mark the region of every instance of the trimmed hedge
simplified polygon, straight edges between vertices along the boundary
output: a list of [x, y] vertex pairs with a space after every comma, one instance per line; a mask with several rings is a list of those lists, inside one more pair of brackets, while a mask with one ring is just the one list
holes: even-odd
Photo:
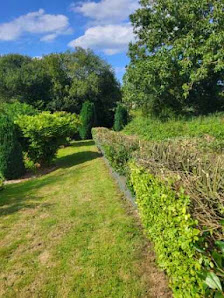
[[127, 125], [128, 121], [128, 113], [125, 107], [119, 104], [116, 109], [115, 113], [114, 122], [114, 130], [116, 131], [120, 131]]
[[87, 101], [83, 103], [80, 115], [80, 119], [81, 123], [79, 130], [80, 136], [82, 140], [89, 139], [93, 138], [92, 137], [91, 130], [95, 124], [96, 122], [96, 115], [94, 103]]
[[0, 172], [2, 176], [6, 179], [15, 179], [21, 177], [25, 172], [25, 166], [24, 168], [22, 149], [17, 137], [15, 125], [9, 117], [5, 115], [1, 114], [0, 117]]
[[224, 260], [224, 230], [223, 226], [224, 220], [224, 208], [223, 204], [224, 190], [224, 156], [212, 153], [206, 154], [197, 147], [197, 140], [182, 139], [163, 142], [149, 142], [141, 141], [136, 137], [131, 137], [102, 128], [93, 129], [93, 136], [96, 143], [102, 147], [110, 163], [117, 171], [126, 175], [129, 183], [135, 194], [140, 215], [147, 234], [154, 244], [157, 255], [158, 263], [167, 273], [170, 279], [170, 284], [175, 297], [220, 297], [224, 284], [224, 274], [223, 270]]

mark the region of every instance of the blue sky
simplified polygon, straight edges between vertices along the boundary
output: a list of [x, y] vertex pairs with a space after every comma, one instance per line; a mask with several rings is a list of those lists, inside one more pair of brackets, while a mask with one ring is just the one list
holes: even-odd
[[41, 56], [53, 52], [61, 52], [79, 46], [92, 49], [103, 58], [107, 60], [114, 68], [118, 78], [121, 80], [124, 73], [125, 67], [128, 63], [128, 59], [126, 55], [128, 43], [134, 39], [131, 25], [128, 18], [129, 14], [138, 9], [138, 0], [90, 0], [86, 1], [58, 0], [1, 0], [0, 21], [0, 54], [15, 53], [26, 54], [32, 56]]

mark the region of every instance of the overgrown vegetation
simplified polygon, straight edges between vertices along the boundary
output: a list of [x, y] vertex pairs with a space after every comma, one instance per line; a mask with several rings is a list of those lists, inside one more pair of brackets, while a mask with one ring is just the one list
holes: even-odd
[[137, 137], [133, 137], [110, 131], [104, 128], [93, 129], [94, 139], [104, 151], [114, 169], [127, 176], [129, 184], [136, 195], [140, 213], [147, 233], [154, 242], [159, 264], [166, 271], [170, 278], [171, 284], [175, 297], [195, 297], [221, 295], [224, 284], [223, 260], [224, 262], [223, 248], [224, 226], [223, 228], [224, 216], [223, 200], [224, 194], [224, 172], [223, 155], [212, 152], [205, 153], [198, 145], [197, 139], [175, 139], [163, 142], [150, 142], [142, 141]]
[[85, 140], [87, 139], [91, 139], [92, 137], [91, 130], [96, 124], [97, 120], [96, 119], [96, 113], [94, 104], [88, 101], [84, 103], [83, 104], [82, 109], [80, 114], [80, 118], [81, 124], [79, 130], [79, 132], [81, 139]]
[[207, 151], [212, 150], [222, 152], [224, 145], [224, 114], [213, 114], [215, 115], [196, 117], [186, 120], [170, 120], [162, 123], [159, 119], [148, 118], [138, 115], [133, 117], [132, 121], [124, 128], [123, 132], [128, 135], [134, 135], [138, 136], [141, 140], [148, 140], [163, 141], [168, 139], [179, 138], [198, 138], [198, 145], [204, 147]]

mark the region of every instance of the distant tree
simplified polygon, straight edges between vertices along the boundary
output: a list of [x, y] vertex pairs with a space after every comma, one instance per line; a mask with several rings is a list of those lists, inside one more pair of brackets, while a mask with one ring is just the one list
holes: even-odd
[[119, 104], [116, 109], [114, 120], [114, 130], [116, 131], [120, 131], [127, 125], [128, 119], [128, 113], [125, 107]]
[[8, 116], [1, 114], [0, 117], [0, 172], [3, 177], [7, 179], [15, 179], [20, 177], [24, 174], [25, 170], [23, 159], [22, 149], [20, 144], [18, 141], [15, 126], [12, 120]]
[[88, 101], [87, 101], [83, 103], [81, 111], [80, 116], [81, 125], [79, 131], [81, 139], [85, 140], [86, 139], [91, 139], [92, 137], [91, 130], [94, 126], [96, 122], [96, 116], [94, 104]]
[[210, 1], [206, 0], [140, 0], [141, 7], [131, 17], [132, 22], [136, 36], [136, 42], [130, 45], [129, 54], [131, 61], [124, 79], [124, 96], [126, 101], [133, 102], [148, 109], [151, 113], [158, 116], [165, 112], [179, 114], [189, 113], [196, 114], [205, 114], [224, 109], [224, 95], [223, 91], [224, 81], [224, 53], [223, 49], [224, 39], [224, 2], [219, 0]]
[[52, 54], [44, 56], [40, 59], [19, 55], [9, 54], [11, 55], [4, 55], [0, 57], [0, 102], [12, 102], [15, 100], [29, 104], [41, 110], [60, 111], [65, 111], [79, 114], [83, 103], [87, 100], [94, 103], [96, 110], [98, 121], [98, 125], [111, 127], [113, 124], [114, 109], [117, 102], [121, 100], [120, 83], [116, 80], [114, 72], [111, 66], [91, 51], [78, 48], [71, 52]]
[[1, 102], [10, 102], [16, 99], [17, 100], [27, 103], [39, 108], [44, 108], [50, 99], [50, 94], [51, 82], [49, 77], [44, 67], [42, 60], [37, 59], [33, 59], [29, 57], [16, 54], [8, 54], [0, 57], [0, 98]]
[[75, 52], [67, 52], [65, 55], [65, 59], [69, 75], [72, 80], [69, 92], [69, 98], [66, 99], [72, 109], [76, 112], [80, 112], [82, 105], [86, 100], [94, 103], [97, 115], [98, 125], [110, 127], [113, 125], [113, 111], [117, 102], [121, 100], [120, 84], [116, 79], [113, 71], [110, 65], [106, 63], [106, 62], [89, 50], [85, 50], [81, 48], [76, 48]]

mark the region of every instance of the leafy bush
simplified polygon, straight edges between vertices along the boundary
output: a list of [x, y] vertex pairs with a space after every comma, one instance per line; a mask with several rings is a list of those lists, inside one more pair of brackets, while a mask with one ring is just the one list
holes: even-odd
[[224, 154], [205, 153], [198, 148], [198, 139], [175, 139], [162, 142], [142, 141], [135, 137], [131, 137], [102, 128], [93, 128], [93, 136], [96, 143], [104, 152], [114, 169], [127, 176], [128, 180], [135, 192], [140, 214], [147, 233], [154, 243], [157, 252], [159, 265], [168, 272], [175, 297], [201, 297], [205, 295], [212, 297], [221, 293], [224, 281], [223, 264], [224, 260], [223, 249], [224, 230], [223, 226], [224, 220], [224, 208], [223, 204], [224, 190]]
[[80, 115], [81, 125], [79, 131], [81, 139], [83, 139], [83, 140], [92, 138], [91, 131], [96, 122], [96, 117], [94, 104], [88, 101], [84, 103], [83, 102], [82, 109]]
[[15, 179], [20, 177], [24, 174], [25, 170], [23, 160], [22, 149], [20, 144], [18, 141], [15, 126], [9, 117], [1, 114], [0, 117], [0, 172], [3, 177], [7, 179]]
[[38, 114], [38, 110], [27, 104], [18, 102], [13, 102], [15, 103], [6, 103], [2, 104], [1, 109], [3, 113], [10, 117], [13, 121], [17, 119], [20, 115], [34, 115]]
[[28, 145], [28, 148], [24, 148], [25, 152], [27, 149], [27, 154], [30, 159], [35, 163], [39, 163], [41, 166], [50, 163], [55, 156], [59, 147], [60, 146], [67, 143], [66, 138], [72, 137], [77, 131], [79, 126], [79, 122], [78, 117], [74, 114], [70, 114], [63, 112], [59, 112], [52, 114], [48, 112], [44, 112], [34, 116], [20, 116], [16, 122], [19, 126]]
[[128, 119], [128, 115], [127, 111], [125, 107], [121, 105], [118, 105], [116, 109], [114, 123], [114, 130], [116, 131], [120, 131], [127, 125]]

